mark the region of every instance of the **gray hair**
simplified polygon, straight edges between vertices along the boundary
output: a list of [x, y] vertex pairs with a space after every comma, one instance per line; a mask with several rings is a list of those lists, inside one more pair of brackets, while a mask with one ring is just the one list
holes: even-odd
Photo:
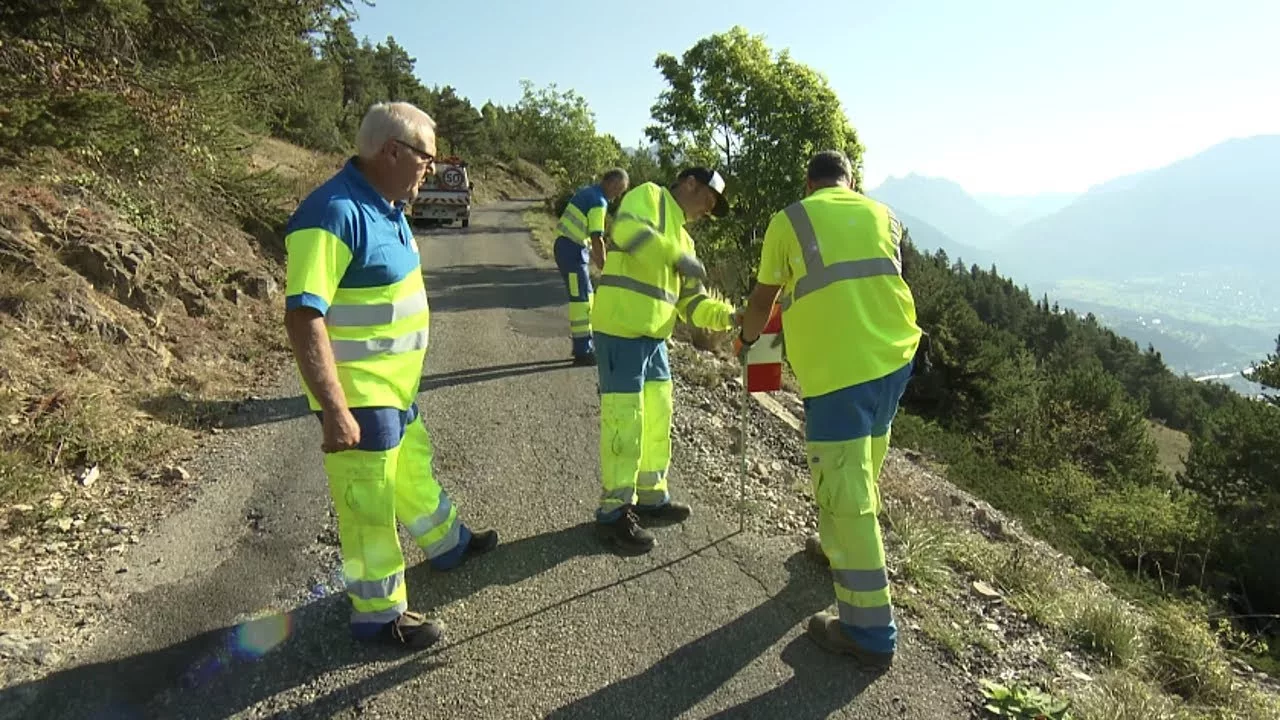
[[427, 113], [408, 102], [380, 102], [371, 106], [363, 118], [357, 133], [356, 143], [358, 155], [362, 158], [369, 159], [374, 157], [388, 140], [398, 140], [416, 145], [429, 138], [434, 138], [436, 123]]
[[607, 171], [602, 175], [601, 182], [603, 184], [613, 182], [629, 183], [629, 177], [626, 170], [618, 166]]
[[851, 164], [844, 154], [837, 150], [824, 150], [813, 155], [808, 164], [807, 179], [813, 182], [835, 182], [846, 180], [851, 183], [853, 182], [853, 172]]

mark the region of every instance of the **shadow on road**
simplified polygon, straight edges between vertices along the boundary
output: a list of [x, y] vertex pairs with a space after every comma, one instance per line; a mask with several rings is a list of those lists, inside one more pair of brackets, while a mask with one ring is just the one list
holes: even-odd
[[154, 417], [169, 424], [195, 430], [206, 430], [214, 427], [228, 429], [248, 427], [295, 419], [310, 413], [304, 396], [272, 398], [253, 398], [230, 400], [193, 400], [175, 393], [144, 399], [140, 404], [140, 408]]
[[[674, 560], [572, 596], [464, 635], [446, 638], [442, 648], [405, 660], [399, 651], [357, 644], [345, 634], [349, 603], [342, 592], [322, 596], [290, 612], [274, 614], [207, 632], [158, 650], [56, 672], [47, 678], [0, 691], [0, 717], [45, 718], [183, 717], [201, 720], [231, 716], [264, 701], [276, 704], [261, 709], [299, 717], [330, 716], [362, 705], [366, 700], [447, 664], [449, 650], [655, 572], [660, 572], [729, 538], [722, 538]], [[829, 603], [830, 583], [798, 553], [786, 562], [791, 577], [779, 593], [729, 623], [672, 652], [643, 673], [612, 684], [551, 714], [555, 718], [637, 717], [671, 718], [689, 710], [738, 674], [808, 616]], [[438, 607], [473, 595], [488, 586], [517, 584], [575, 557], [606, 552], [592, 536], [591, 521], [510, 543], [449, 573], [433, 573], [420, 563], [407, 572], [411, 607]], [[789, 645], [782, 658], [797, 671], [786, 684], [721, 713], [720, 717], [822, 718], [855, 698], [873, 678], [859, 674], [850, 662], [825, 655], [802, 636]], [[353, 665], [370, 662], [391, 663], [387, 669], [352, 684], [333, 689], [300, 707], [284, 708], [287, 699], [270, 700], [281, 693], [311, 685], [321, 692], [320, 678]]]
[[[348, 602], [342, 591], [320, 597], [289, 612], [269, 614], [253, 620], [199, 634], [178, 644], [113, 661], [101, 662], [60, 671], [38, 681], [0, 690], [0, 718], [128, 718], [143, 717], [224, 718], [280, 693], [308, 684], [328, 673], [361, 663], [404, 659], [403, 652], [355, 643], [347, 635]], [[591, 536], [593, 522], [514, 541], [449, 573], [433, 573], [424, 561], [406, 571], [411, 606], [417, 609], [440, 607], [472, 595], [491, 585], [510, 585], [539, 574], [574, 557], [606, 552]], [[442, 664], [435, 651], [413, 659], [353, 689], [335, 691], [312, 707], [328, 707], [325, 716]], [[446, 647], [474, 639], [478, 634], [454, 642], [446, 636]], [[409, 559], [416, 551], [406, 548]]]
[[[230, 400], [193, 400], [175, 392], [143, 400], [138, 407], [162, 422], [193, 430], [207, 430], [213, 428], [236, 429], [292, 420], [312, 414], [303, 395], [271, 398], [253, 398]], [[483, 382], [561, 369], [573, 369], [571, 358], [496, 365], [425, 375], [420, 379], [419, 392]]]
[[427, 283], [431, 311], [441, 313], [499, 308], [518, 310], [568, 304], [563, 279], [554, 268], [485, 264], [446, 267], [428, 270]]
[[419, 392], [425, 392], [436, 389], [464, 385], [561, 369], [573, 369], [572, 359], [567, 357], [563, 359], [527, 362], [471, 368], [443, 373], [425, 375], [421, 378]]
[[[584, 718], [676, 718], [721, 688], [798, 624], [830, 604], [830, 583], [814, 569], [802, 552], [791, 556], [784, 564], [790, 573], [787, 583], [778, 593], [727, 624], [675, 650], [642, 673], [614, 683], [589, 696], [562, 707], [546, 717], [561, 720]], [[789, 718], [826, 718], [831, 712], [848, 704], [871, 683], [875, 676], [860, 674], [849, 661], [828, 655], [802, 635], [789, 644], [782, 658], [797, 671], [795, 676], [784, 685], [715, 716], [720, 717]]]

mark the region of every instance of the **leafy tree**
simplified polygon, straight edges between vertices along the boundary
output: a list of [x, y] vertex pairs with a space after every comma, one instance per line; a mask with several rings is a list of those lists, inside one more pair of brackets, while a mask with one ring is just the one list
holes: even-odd
[[597, 134], [594, 115], [583, 97], [571, 90], [560, 91], [555, 84], [536, 90], [531, 81], [522, 81], [523, 96], [515, 108], [515, 129], [520, 138], [519, 154], [535, 164], [542, 164], [559, 182], [562, 188], [572, 188], [592, 181], [607, 167], [618, 164], [622, 158], [622, 146], [611, 136]]
[[[1280, 390], [1280, 336], [1276, 342], [1277, 351], [1270, 355], [1261, 363], [1253, 363], [1251, 370], [1251, 379], [1269, 389]], [[1280, 397], [1270, 396], [1270, 402], [1280, 404]]]
[[700, 235], [700, 249], [706, 245], [710, 258], [737, 266], [727, 281], [737, 286], [725, 289], [734, 294], [745, 290], [769, 217], [802, 195], [807, 161], [814, 152], [827, 149], [843, 150], [852, 161], [856, 183], [860, 186], [862, 149], [854, 130], [824, 76], [791, 58], [787, 52], [773, 54], [761, 36], [750, 36], [744, 28], [736, 26], [729, 31], [702, 39], [678, 58], [664, 53], [654, 63], [668, 85], [652, 108], [654, 123], [645, 131], [669, 163], [701, 162], [716, 165], [724, 174], [734, 201], [734, 213]]
[[472, 105], [470, 101], [457, 95], [454, 87], [446, 86], [437, 93], [434, 104], [434, 118], [437, 123], [437, 132], [441, 154], [453, 154], [468, 155], [474, 152], [481, 134], [482, 115]]

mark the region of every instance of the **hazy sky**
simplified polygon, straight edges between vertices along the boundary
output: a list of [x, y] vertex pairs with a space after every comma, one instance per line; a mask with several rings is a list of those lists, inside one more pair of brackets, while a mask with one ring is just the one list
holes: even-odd
[[715, 3], [662, 1], [624, 2], [477, 0], [436, 4], [419, 0], [376, 0], [376, 7], [360, 7], [355, 32], [377, 42], [392, 34], [417, 61], [417, 74], [426, 85], [451, 84], [478, 106], [488, 99], [505, 104], [518, 100], [520, 79], [574, 89], [589, 100], [600, 128], [629, 146], [638, 144], [663, 81], [652, 63], [660, 51], [680, 55], [700, 38], [739, 24], [827, 76], [866, 147], [865, 170], [868, 188], [890, 176], [914, 172], [951, 178], [971, 192], [1029, 193], [1058, 190], [1075, 191], [1123, 174], [1164, 165], [1232, 137], [1280, 133], [1280, 41], [1280, 1], [1223, 0], [1214, 4], [1184, 0], [1077, 0], [1051, 3], [1004, 0], [909, 0], [870, 2], [743, 0]]

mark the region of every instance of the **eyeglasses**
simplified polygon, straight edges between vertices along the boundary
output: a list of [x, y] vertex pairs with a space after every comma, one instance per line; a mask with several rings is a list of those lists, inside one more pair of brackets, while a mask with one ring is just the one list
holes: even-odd
[[404, 141], [396, 139], [395, 142], [411, 150], [420, 161], [427, 164], [433, 164], [435, 161], [435, 156]]

